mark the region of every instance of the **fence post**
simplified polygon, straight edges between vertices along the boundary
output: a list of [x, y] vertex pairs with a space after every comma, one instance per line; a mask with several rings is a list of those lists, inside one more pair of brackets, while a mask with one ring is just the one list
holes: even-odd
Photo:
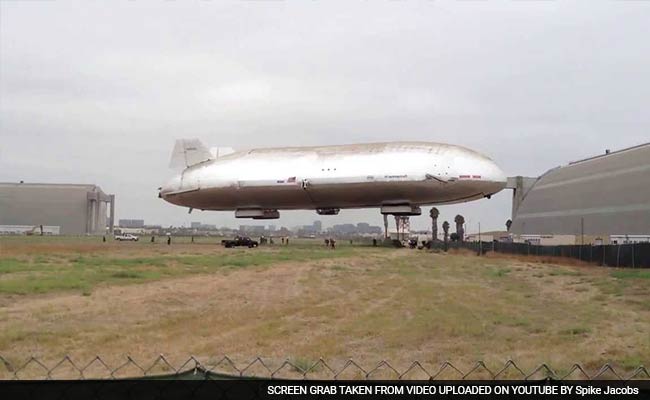
[[617, 259], [616, 266], [618, 269], [619, 265], [620, 251], [620, 246], [621, 248], [620, 244], [617, 244]]
[[582, 253], [582, 243], [579, 248], [578, 257], [578, 259], [582, 261], [582, 257], [581, 259]]

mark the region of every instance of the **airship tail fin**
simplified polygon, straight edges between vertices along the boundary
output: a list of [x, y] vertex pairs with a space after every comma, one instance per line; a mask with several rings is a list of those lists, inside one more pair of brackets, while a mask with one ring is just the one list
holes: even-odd
[[211, 153], [197, 138], [193, 139], [177, 139], [170, 160], [170, 168], [185, 168], [214, 158]]

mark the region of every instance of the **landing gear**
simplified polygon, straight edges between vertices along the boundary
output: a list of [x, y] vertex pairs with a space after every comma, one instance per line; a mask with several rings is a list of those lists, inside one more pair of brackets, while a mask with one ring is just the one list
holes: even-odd
[[397, 238], [400, 242], [406, 239], [410, 231], [410, 224], [409, 217], [414, 216], [421, 215], [421, 209], [418, 205], [402, 204], [386, 204], [381, 206], [380, 211], [384, 218], [385, 238], [389, 239], [388, 228], [388, 215], [393, 215], [395, 219]]
[[415, 206], [407, 204], [400, 204], [396, 205], [382, 205], [380, 211], [383, 215], [389, 214], [397, 216], [416, 216], [421, 215], [421, 209], [419, 206]]
[[399, 215], [394, 216], [395, 219], [397, 235], [397, 239], [401, 242], [407, 239], [410, 232], [410, 221], [409, 216]]
[[340, 211], [340, 209], [338, 208], [317, 208], [316, 211], [318, 215], [338, 215]]
[[263, 219], [278, 219], [280, 216], [278, 210], [266, 209], [237, 209], [235, 212], [235, 218], [242, 218]]

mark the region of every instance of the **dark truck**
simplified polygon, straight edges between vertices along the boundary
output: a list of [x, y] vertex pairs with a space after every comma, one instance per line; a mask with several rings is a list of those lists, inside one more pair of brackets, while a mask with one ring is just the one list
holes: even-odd
[[253, 240], [248, 237], [238, 236], [231, 240], [230, 239], [226, 239], [221, 242], [224, 247], [229, 248], [241, 246], [246, 246], [250, 248], [256, 247], [260, 244], [257, 241]]

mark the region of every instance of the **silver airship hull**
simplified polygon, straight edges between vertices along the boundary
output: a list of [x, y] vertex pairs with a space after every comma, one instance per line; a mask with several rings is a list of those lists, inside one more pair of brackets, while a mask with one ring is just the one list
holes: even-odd
[[251, 210], [336, 209], [380, 207], [390, 205], [405, 205], [416, 206], [465, 202], [492, 195], [505, 187], [506, 177], [491, 159], [461, 146], [421, 142], [386, 143], [294, 148], [258, 149], [235, 153], [219, 158], [205, 160], [190, 166], [161, 188], [160, 196], [170, 203], [201, 210]]

